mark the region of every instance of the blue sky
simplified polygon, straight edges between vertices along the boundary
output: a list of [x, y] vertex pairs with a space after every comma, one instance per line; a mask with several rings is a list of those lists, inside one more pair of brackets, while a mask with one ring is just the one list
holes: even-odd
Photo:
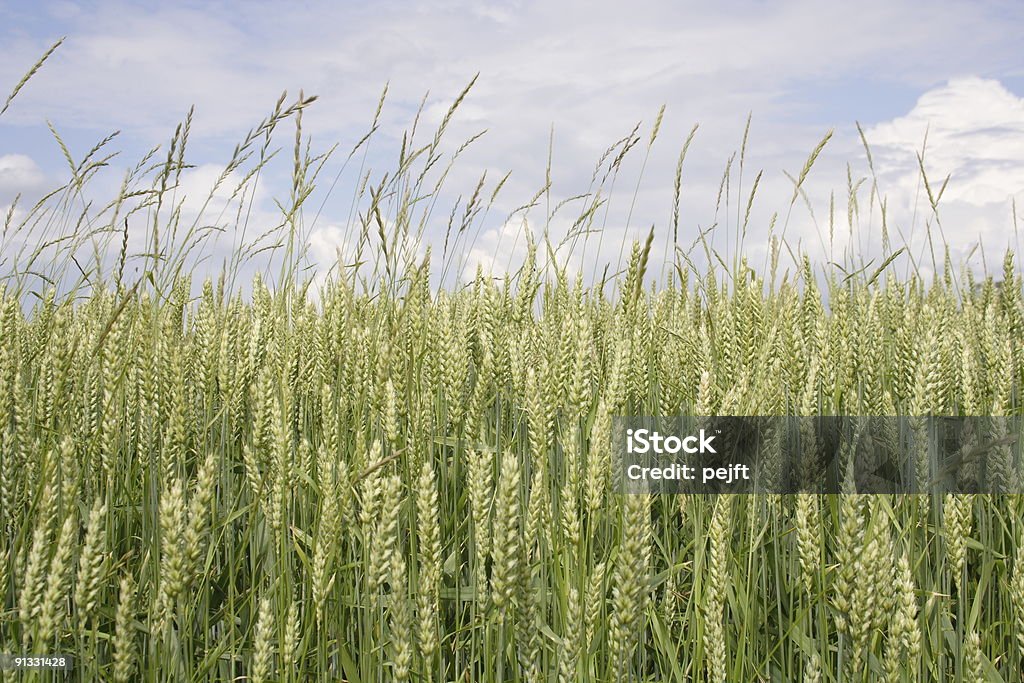
[[[434, 124], [475, 72], [481, 76], [449, 130], [454, 141], [488, 129], [453, 169], [437, 212], [446, 219], [455, 196], [470, 194], [484, 168], [492, 181], [512, 170], [509, 182], [462, 264], [470, 274], [477, 264], [499, 270], [523, 252], [522, 230], [538, 233], [543, 215], [503, 222], [510, 210], [525, 203], [543, 183], [549, 136], [554, 128], [553, 201], [585, 192], [594, 164], [605, 149], [640, 122], [649, 127], [662, 103], [667, 106], [664, 121], [631, 206], [642, 154], [626, 165], [604, 225], [606, 236], [584, 259], [615, 262], [622, 240], [642, 236], [653, 223], [661, 245], [667, 237], [675, 162], [682, 143], [694, 122], [701, 124], [684, 170], [681, 222], [687, 240], [714, 222], [715, 199], [726, 162], [739, 147], [748, 113], [753, 114], [742, 196], [759, 169], [763, 172], [744, 249], [755, 261], [764, 256], [769, 216], [787, 208], [793, 188], [783, 171], [796, 175], [818, 140], [830, 129], [836, 130], [805, 186], [815, 219], [801, 201], [793, 210], [786, 238], [826, 258], [819, 235], [827, 229], [830, 195], [836, 193], [837, 244], [876, 254], [879, 218], [866, 216], [867, 189], [859, 199], [863, 213], [853, 233], [847, 227], [847, 163], [855, 180], [869, 171], [854, 123], [864, 126], [889, 208], [889, 223], [920, 251], [927, 212], [922, 210], [917, 157], [927, 128], [926, 168], [935, 185], [952, 176], [940, 208], [944, 233], [954, 255], [964, 259], [979, 239], [990, 253], [1016, 244], [1010, 200], [1024, 206], [1024, 59], [1018, 45], [1024, 24], [1024, 4], [1017, 2], [831, 2], [811, 1], [698, 3], [640, 1], [628, 3], [444, 1], [359, 3], [178, 2], [161, 4], [98, 0], [91, 2], [0, 3], [0, 90], [7, 91], [46, 47], [63, 35], [67, 40], [0, 121], [0, 210], [18, 193], [30, 198], [65, 177], [63, 158], [44, 123], [51, 120], [79, 156], [104, 134], [117, 130], [124, 165], [168, 138], [191, 104], [197, 106], [191, 139], [194, 164], [185, 188], [197, 193], [218, 173], [236, 141], [268, 112], [282, 90], [319, 95], [303, 121], [316, 147], [350, 147], [367, 128], [384, 82], [391, 84], [379, 134], [367, 162], [382, 171], [392, 167], [398, 143], [426, 91], [426, 122]], [[354, 178], [346, 173], [310, 231], [311, 255], [326, 264], [342, 246]], [[257, 220], [273, 221], [273, 196], [287, 194], [287, 176], [270, 174], [260, 190]], [[116, 189], [121, 170], [113, 169], [103, 182]], [[572, 213], [551, 223], [555, 232], [571, 223]], [[332, 178], [343, 155], [326, 166], [325, 177]], [[434, 225], [426, 239], [436, 244], [442, 232]], [[716, 246], [724, 247], [727, 234], [715, 234]], [[571, 263], [589, 273], [592, 263]]]

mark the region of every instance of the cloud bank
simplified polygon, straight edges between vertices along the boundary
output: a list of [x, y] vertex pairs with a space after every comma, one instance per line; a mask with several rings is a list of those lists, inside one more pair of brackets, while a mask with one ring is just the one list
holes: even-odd
[[[870, 174], [853, 121], [864, 123], [893, 229], [916, 241], [930, 218], [921, 206], [916, 157], [928, 129], [925, 167], [934, 184], [952, 175], [942, 199], [943, 227], [956, 252], [964, 255], [978, 238], [997, 249], [1012, 235], [1009, 198], [1021, 196], [1021, 99], [1005, 85], [1024, 75], [1024, 59], [1017, 47], [1024, 10], [1019, 3], [939, 2], [923, 13], [918, 2], [869, 0], [852, 12], [847, 4], [801, 0], [717, 4], [639, 0], [624, 13], [621, 3], [472, 2], [456, 0], [354, 4], [311, 1], [284, 13], [275, 2], [151, 5], [105, 0], [81, 7], [65, 3], [1, 10], [9, 56], [0, 67], [0, 81], [12, 83], [56, 35], [67, 33], [67, 42], [19, 98], [0, 126], [0, 153], [27, 158], [47, 173], [60, 166], [51, 141], [33, 132], [49, 117], [84, 151], [95, 136], [119, 128], [132, 153], [166, 140], [191, 103], [197, 105], [191, 144], [200, 164], [223, 163], [232, 143], [269, 110], [281, 90], [313, 92], [321, 98], [305, 115], [304, 128], [323, 148], [337, 140], [349, 147], [365, 132], [385, 82], [390, 87], [378, 134], [365, 159], [366, 168], [393, 169], [402, 137], [421, 102], [420, 139], [425, 141], [466, 83], [479, 71], [480, 78], [449, 126], [448, 152], [479, 131], [488, 132], [464, 152], [448, 178], [426, 241], [441, 241], [447, 209], [489, 169], [491, 182], [513, 171], [476, 241], [466, 243], [465, 267], [503, 262], [510, 212], [533, 196], [550, 174], [552, 204], [587, 191], [595, 161], [640, 120], [642, 141], [624, 165], [599, 222], [607, 237], [587, 243], [586, 259], [617, 259], [621, 240], [642, 236], [655, 224], [659, 249], [667, 248], [675, 166], [682, 143], [694, 122], [701, 126], [687, 157], [680, 203], [681, 230], [688, 245], [711, 225], [714, 248], [735, 248], [754, 176], [763, 171], [744, 237], [744, 251], [763, 261], [772, 214], [784, 225], [793, 188], [785, 173], [798, 174], [809, 152], [830, 127], [836, 131], [804, 186], [815, 218], [799, 199], [786, 225], [786, 239], [821, 253], [846, 248], [870, 254], [877, 249], [879, 218], [870, 218], [864, 185], [853, 234], [848, 229], [847, 182]], [[345, 225], [362, 158], [343, 175], [313, 231]], [[717, 213], [715, 208], [727, 160], [740, 149], [748, 114], [753, 114], [741, 181], [737, 154]], [[273, 217], [272, 196], [287, 194], [286, 177], [267, 177], [262, 209]], [[660, 106], [667, 105], [657, 144], [645, 157], [644, 143]], [[527, 215], [538, 239], [546, 218], [536, 209]], [[331, 250], [318, 241], [313, 251], [328, 260]], [[336, 162], [326, 169], [325, 181], [339, 169]]]

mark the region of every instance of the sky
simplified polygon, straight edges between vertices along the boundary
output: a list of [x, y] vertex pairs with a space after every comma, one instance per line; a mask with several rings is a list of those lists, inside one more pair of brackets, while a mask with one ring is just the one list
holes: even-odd
[[[955, 262], [992, 269], [1007, 248], [1019, 248], [1012, 202], [1024, 206], [1024, 55], [1018, 45], [1024, 22], [1021, 2], [919, 2], [867, 0], [858, 4], [804, 0], [718, 2], [491, 2], [451, 0], [388, 2], [46, 2], [0, 1], [0, 91], [8, 92], [47, 48], [63, 36], [64, 42], [0, 118], [0, 212], [6, 214], [14, 197], [34, 198], [68, 179], [67, 161], [46, 124], [50, 122], [76, 159], [113, 130], [119, 155], [95, 179], [91, 192], [113, 195], [127, 169], [157, 144], [165, 151], [175, 127], [194, 105], [188, 157], [195, 166], [182, 174], [183, 211], [193, 213], [247, 131], [270, 112], [282, 91], [317, 95], [301, 122], [315, 152], [339, 145], [324, 167], [303, 221], [310, 257], [323, 273], [352, 245], [352, 200], [361, 170], [375, 180], [395, 168], [402, 138], [423, 103], [418, 140], [426, 143], [454, 99], [476, 74], [480, 74], [446, 130], [446, 152], [483, 130], [487, 131], [459, 156], [437, 197], [422, 240], [408, 249], [441, 251], [453, 204], [458, 217], [485, 170], [485, 197], [510, 172], [490, 211], [478, 215], [447, 274], [465, 281], [480, 267], [499, 273], [514, 267], [525, 256], [525, 231], [540, 241], [546, 229], [557, 244], [588, 201], [571, 199], [550, 219], [545, 208], [589, 191], [595, 165], [608, 147], [639, 125], [639, 142], [626, 159], [584, 249], [563, 247], [557, 258], [589, 279], [606, 263], [617, 269], [631, 239], [644, 239], [653, 225], [657, 257], [670, 249], [676, 163], [687, 134], [698, 125], [683, 168], [678, 241], [688, 249], [702, 233], [726, 260], [739, 254], [763, 271], [770, 232], [822, 262], [877, 263], [883, 258], [879, 205], [870, 191], [873, 177], [886, 203], [886, 225], [892, 244], [909, 248], [897, 267], [928, 270], [935, 239], [945, 241]], [[293, 126], [278, 138], [282, 163], [263, 173], [250, 216], [254, 231], [279, 219], [275, 198], [288, 200]], [[204, 216], [226, 230], [208, 249], [212, 268], [231, 250], [233, 215], [228, 194], [222, 189]], [[363, 156], [342, 167], [346, 153], [367, 132], [385, 84], [388, 90], [377, 133]], [[794, 203], [793, 185], [813, 148], [833, 130]], [[551, 190], [539, 207], [512, 215], [545, 185], [550, 158]], [[922, 182], [922, 164], [934, 199], [948, 176], [936, 217]], [[761, 174], [744, 231], [739, 230], [757, 173]], [[662, 105], [665, 113], [649, 154], [650, 131]], [[727, 199], [718, 199], [731, 156]], [[856, 126], [859, 122], [871, 152], [873, 172]], [[741, 176], [738, 159], [750, 118]], [[848, 199], [850, 185], [857, 187], [855, 214]]]

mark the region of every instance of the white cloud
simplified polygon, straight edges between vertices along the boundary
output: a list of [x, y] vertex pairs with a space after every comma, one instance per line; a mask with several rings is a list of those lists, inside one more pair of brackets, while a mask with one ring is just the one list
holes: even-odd
[[1024, 100], [1012, 94], [996, 80], [972, 77], [955, 79], [922, 95], [912, 110], [905, 115], [877, 125], [865, 131], [884, 186], [888, 191], [893, 207], [906, 217], [918, 212], [918, 246], [925, 249], [921, 226], [926, 218], [934, 222], [926, 191], [922, 187], [918, 157], [927, 136], [924, 163], [933, 196], [937, 196], [947, 175], [950, 180], [939, 202], [942, 236], [956, 253], [963, 256], [980, 240], [990, 257], [1016, 241], [1012, 223], [1012, 200], [1024, 206]]
[[13, 199], [17, 194], [33, 193], [41, 189], [45, 182], [45, 175], [33, 159], [27, 155], [19, 154], [0, 155], [0, 203], [6, 203]]
[[309, 254], [313, 260], [319, 264], [329, 266], [337, 262], [345, 265], [355, 254], [355, 244], [349, 239], [348, 232], [343, 227], [336, 225], [328, 225], [312, 230], [308, 240]]
[[935, 191], [947, 173], [952, 176], [944, 197], [948, 200], [961, 200], [971, 204], [1005, 203], [1010, 197], [1024, 192], [1024, 100], [1012, 94], [996, 80], [972, 77], [955, 79], [924, 94], [908, 114], [866, 130], [866, 136], [884, 171], [901, 171], [907, 180], [918, 174], [916, 154], [921, 151], [926, 135], [925, 164]]
[[[521, 216], [517, 216], [496, 227], [482, 232], [461, 258], [460, 279], [464, 282], [473, 280], [479, 267], [484, 273], [502, 276], [516, 269], [526, 258], [528, 249], [527, 234], [536, 242], [533, 229], [528, 220]], [[543, 257], [543, 251], [539, 256]]]
[[[177, 198], [181, 201], [183, 211], [197, 216], [201, 213], [207, 220], [222, 216], [231, 205], [232, 197], [243, 178], [236, 169], [224, 176], [225, 165], [209, 163], [200, 165], [182, 172], [176, 191]], [[261, 191], [257, 191], [256, 205], [264, 196]], [[236, 196], [233, 201], [238, 201], [240, 197]]]
[[[385, 267], [383, 251], [376, 233], [367, 234], [361, 241], [359, 234], [362, 226], [354, 223], [347, 227], [337, 224], [327, 224], [314, 227], [309, 232], [306, 243], [306, 257], [317, 266], [316, 284], [323, 284], [329, 275], [336, 278], [341, 270], [346, 276], [357, 265], [362, 276], [370, 277], [376, 268], [382, 274]], [[389, 251], [390, 260], [398, 262], [398, 268], [403, 269], [408, 261], [418, 264], [426, 254], [425, 245], [410, 232], [397, 246], [389, 243], [388, 250], [397, 248], [398, 254]], [[394, 235], [395, 225], [393, 221], [384, 219], [384, 233], [389, 236]]]
[[[543, 270], [551, 266], [552, 258], [545, 241], [542, 213], [514, 216], [497, 227], [483, 231], [457, 259], [461, 282], [468, 282], [474, 280], [478, 267], [482, 272], [499, 277], [516, 273], [527, 258], [530, 240], [536, 246], [535, 256], [537, 268]], [[618, 223], [606, 226], [599, 232], [580, 236], [576, 239], [564, 239], [575, 221], [567, 216], [556, 215], [547, 226], [550, 244], [557, 265], [571, 281], [580, 273], [588, 281], [600, 279], [604, 266], [609, 265], [612, 273], [616, 264], [628, 261], [633, 241], [643, 242], [647, 235], [646, 229], [635, 227], [627, 228]], [[664, 235], [656, 240], [653, 249], [654, 270], [662, 264], [658, 254], [667, 252]]]

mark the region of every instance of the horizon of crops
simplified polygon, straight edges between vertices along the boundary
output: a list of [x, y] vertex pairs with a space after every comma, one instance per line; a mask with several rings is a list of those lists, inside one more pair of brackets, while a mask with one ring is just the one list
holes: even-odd
[[[417, 199], [432, 189], [426, 170], [439, 164], [438, 140], [461, 95], [431, 143], [404, 153], [396, 173], [369, 190], [360, 235], [369, 264], [338, 269], [315, 291], [302, 264], [303, 211], [325, 157], [310, 154], [301, 133], [301, 111], [313, 101], [301, 96], [294, 105], [279, 104], [236, 150], [231, 165], [251, 180], [270, 162], [272, 133], [285, 119], [296, 119], [293, 187], [280, 228], [239, 245], [218, 280], [191, 281], [208, 230], [182, 223], [172, 190], [186, 162], [187, 121], [166, 152], [140, 161], [115, 197], [82, 230], [77, 209], [106, 142], [72, 163], [73, 180], [3, 230], [34, 246], [5, 262], [13, 271], [0, 293], [0, 652], [67, 653], [76, 659], [72, 680], [431, 681], [941, 681], [1018, 680], [1024, 660], [1024, 501], [1013, 495], [661, 496], [619, 495], [611, 487], [610, 429], [612, 415], [1022, 415], [1024, 283], [1009, 251], [998, 283], [945, 263], [933, 279], [894, 277], [888, 269], [906, 250], [888, 250], [884, 262], [820, 276], [802, 253], [793, 277], [753, 271], [740, 253], [698, 270], [679, 251], [662, 277], [654, 275], [650, 241], [633, 244], [625, 271], [589, 285], [546, 254], [548, 234], [510, 278], [484, 274], [454, 291], [431, 286], [432, 265], [402, 246], [429, 221], [414, 216]], [[243, 297], [241, 265], [264, 248], [283, 259], [273, 289], [259, 275]], [[147, 226], [142, 251], [129, 248], [128, 217]], [[591, 204], [570, 239], [586, 234], [599, 204]], [[478, 214], [469, 208], [452, 239], [471, 232]], [[470, 206], [489, 207], [479, 185]], [[74, 258], [86, 247], [96, 251], [91, 263]], [[440, 269], [456, 263], [446, 243]], [[827, 136], [799, 175], [805, 179]]]
[[[612, 302], [575, 284], [539, 281], [528, 269], [522, 294], [482, 277], [463, 293], [432, 295], [420, 270], [402, 299], [361, 296], [343, 282], [327, 290], [318, 304], [272, 294], [257, 281], [252, 302], [220, 297], [209, 280], [194, 307], [182, 279], [166, 301], [99, 292], [74, 307], [45, 302], [25, 317], [14, 297], [3, 295], [0, 376], [4, 377], [1, 490], [5, 650], [70, 651], [93, 676], [173, 674], [174, 678], [293, 680], [330, 673], [351, 680], [531, 680], [558, 675], [564, 680], [730, 680], [862, 673], [890, 674], [893, 680], [974, 680], [972, 670], [1011, 680], [1022, 655], [1021, 504], [1017, 496], [621, 496], [610, 490], [610, 414], [1019, 414], [1021, 288], [984, 286], [962, 303], [943, 286], [836, 286], [828, 315], [816, 291], [786, 286], [766, 297], [755, 282], [734, 292], [673, 287]], [[638, 278], [644, 254], [637, 244], [627, 279]], [[860, 334], [872, 342], [866, 349], [850, 341]]]

